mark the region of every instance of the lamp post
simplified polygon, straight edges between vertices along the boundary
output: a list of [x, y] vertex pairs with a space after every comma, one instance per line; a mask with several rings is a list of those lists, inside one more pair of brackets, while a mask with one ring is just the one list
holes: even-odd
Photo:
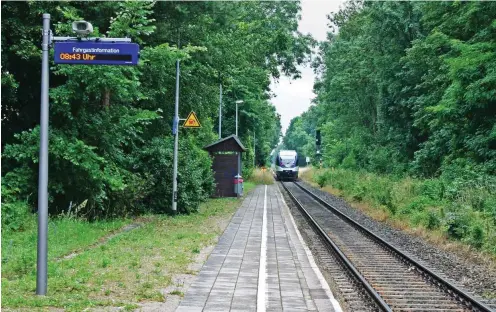
[[175, 108], [174, 122], [175, 128], [174, 135], [173, 170], [173, 184], [172, 213], [175, 215], [177, 212], [177, 202], [178, 198], [177, 193], [177, 186], [178, 164], [178, 143], [179, 121], [179, 90], [180, 68], [179, 58], [176, 62], [176, 73]]
[[43, 14], [43, 28], [42, 51], [41, 105], [40, 122], [39, 180], [38, 189], [38, 231], [37, 254], [37, 268], [36, 295], [46, 295], [47, 289], [47, 258], [48, 232], [48, 165], [49, 123], [49, 53], [50, 37], [51, 33], [50, 28], [50, 14]]
[[238, 104], [241, 104], [245, 102], [242, 100], [238, 100], [234, 103], [236, 103], [236, 136], [238, 136]]
[[253, 132], [254, 134], [254, 145], [253, 143], [254, 157], [253, 162], [254, 168], [256, 165], [256, 135], [255, 128]]

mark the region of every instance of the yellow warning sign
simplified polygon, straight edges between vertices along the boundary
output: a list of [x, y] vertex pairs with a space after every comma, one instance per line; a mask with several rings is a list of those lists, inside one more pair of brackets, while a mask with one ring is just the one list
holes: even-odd
[[194, 111], [192, 111], [184, 122], [183, 127], [192, 128], [197, 128], [201, 127], [200, 123]]

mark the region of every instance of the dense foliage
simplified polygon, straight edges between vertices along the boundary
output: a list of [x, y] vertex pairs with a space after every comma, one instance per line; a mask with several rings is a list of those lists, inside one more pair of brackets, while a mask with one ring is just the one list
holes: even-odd
[[328, 41], [321, 44], [320, 60], [316, 66], [322, 77], [315, 85], [316, 105], [302, 116], [293, 121], [284, 142], [302, 148], [313, 139], [316, 126], [322, 128], [325, 146], [325, 162], [331, 166], [345, 164], [351, 167], [390, 173], [408, 172], [414, 175], [429, 176], [442, 174], [443, 169], [452, 166], [470, 167], [488, 174], [496, 173], [496, 105], [496, 56], [495, 27], [496, 7], [494, 3], [470, 2], [365, 2], [351, 1], [341, 11], [329, 15], [331, 26], [339, 28], [339, 32], [329, 32]]
[[496, 254], [496, 181], [494, 177], [473, 177], [474, 181], [464, 181], [463, 177], [455, 176], [451, 180], [446, 177], [439, 178], [419, 179], [386, 175], [381, 175], [374, 173], [341, 168], [319, 169], [317, 173], [307, 172], [311, 179], [322, 187], [329, 185], [347, 199], [356, 202], [366, 202], [375, 209], [370, 212], [382, 221], [388, 218], [409, 225], [414, 228], [422, 227], [430, 231], [436, 231], [446, 237], [462, 241], [475, 247]]
[[329, 15], [331, 30], [328, 34], [328, 40], [322, 43], [315, 69], [321, 76], [314, 86], [317, 97], [309, 111], [293, 120], [284, 141], [287, 146], [315, 154], [315, 129], [320, 128], [322, 132], [324, 166], [355, 170], [363, 170], [381, 175], [435, 178], [435, 187], [439, 189], [433, 198], [450, 202], [450, 213], [442, 216], [444, 224], [469, 221], [474, 211], [480, 214], [480, 220], [490, 216], [493, 230], [467, 227], [460, 236], [486, 235], [485, 239], [495, 235], [496, 216], [494, 210], [496, 184], [493, 177], [496, 172], [496, 36], [496, 2], [372, 2], [350, 1], [340, 11]]
[[51, 13], [54, 35], [71, 35], [71, 21], [82, 19], [92, 22], [95, 29], [94, 36], [129, 37], [141, 46], [140, 62], [137, 67], [114, 66], [51, 65], [50, 88], [49, 208], [51, 213], [58, 213], [72, 209], [90, 218], [140, 212], [146, 210], [167, 212], [171, 202], [172, 141], [171, 126], [173, 113], [175, 80], [175, 63], [178, 58], [181, 64], [180, 97], [180, 114], [183, 118], [193, 109], [202, 121], [202, 129], [180, 130], [179, 207], [181, 212], [195, 211], [202, 200], [209, 196], [213, 186], [210, 159], [201, 147], [216, 140], [219, 100], [219, 84], [223, 84], [223, 137], [234, 132], [234, 101], [242, 98], [245, 103], [240, 109], [240, 137], [249, 149], [245, 156], [245, 166], [253, 163], [253, 136], [256, 131], [256, 160], [262, 163], [279, 140], [280, 130], [279, 117], [270, 103], [270, 78], [282, 75], [298, 77], [296, 65], [307, 60], [313, 40], [297, 32], [299, 2], [251, 2], [241, 3], [219, 2], [130, 2], [2, 2], [2, 166], [3, 223], [18, 229], [18, 216], [27, 210], [26, 201], [32, 209], [36, 207], [38, 164], [41, 42], [40, 37], [41, 13]]

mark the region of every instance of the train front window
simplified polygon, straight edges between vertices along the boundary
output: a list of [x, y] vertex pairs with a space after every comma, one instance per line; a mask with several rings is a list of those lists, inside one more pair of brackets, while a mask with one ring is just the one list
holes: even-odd
[[291, 156], [281, 155], [279, 158], [280, 166], [286, 167], [295, 166], [296, 164], [296, 158], [295, 156]]

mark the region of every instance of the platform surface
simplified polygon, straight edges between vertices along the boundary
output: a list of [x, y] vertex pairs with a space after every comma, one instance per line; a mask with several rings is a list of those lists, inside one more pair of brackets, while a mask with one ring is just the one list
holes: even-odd
[[276, 185], [259, 186], [246, 197], [242, 205], [237, 211], [198, 275], [178, 307], [176, 312], [193, 311], [342, 311], [334, 298], [297, 229], [279, 190]]

